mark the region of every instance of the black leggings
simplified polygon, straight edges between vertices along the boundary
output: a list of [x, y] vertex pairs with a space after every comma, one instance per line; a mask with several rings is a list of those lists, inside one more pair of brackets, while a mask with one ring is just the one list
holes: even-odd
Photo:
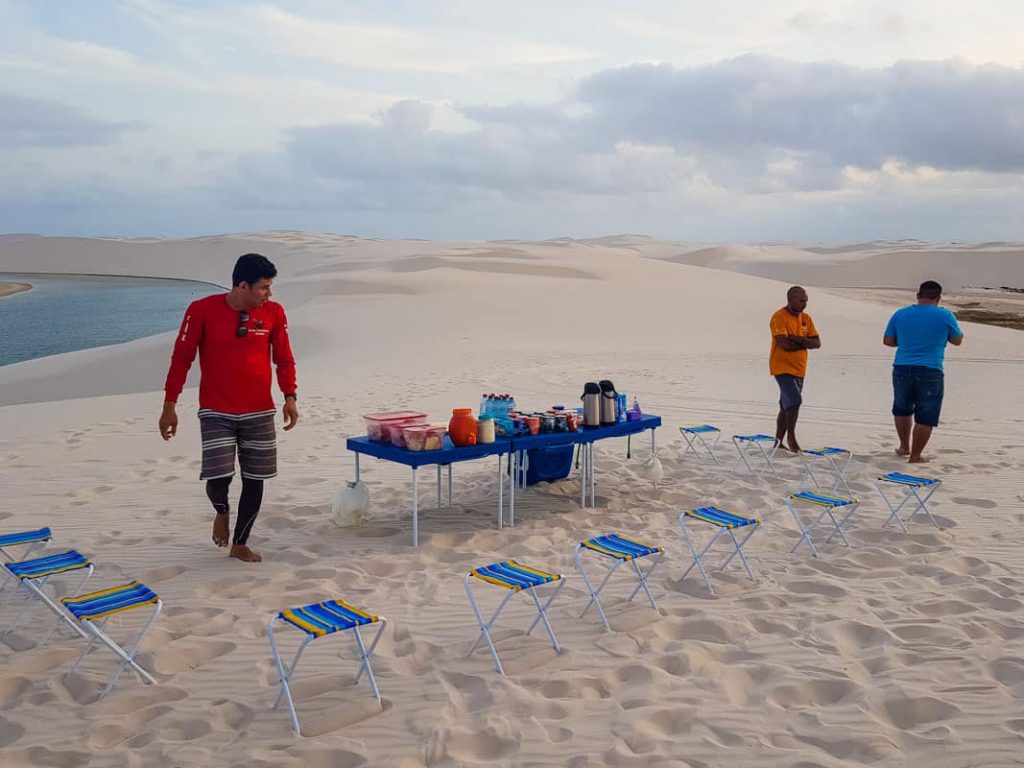
[[[236, 545], [244, 545], [259, 513], [262, 501], [264, 481], [260, 479], [252, 479], [243, 477], [241, 494], [239, 500], [238, 511], [232, 543]], [[228, 492], [232, 476], [207, 480], [206, 492], [217, 514], [229, 514]]]

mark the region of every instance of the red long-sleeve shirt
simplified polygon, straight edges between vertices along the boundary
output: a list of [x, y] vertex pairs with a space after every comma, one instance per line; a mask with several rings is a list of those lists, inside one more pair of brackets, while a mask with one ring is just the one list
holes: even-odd
[[271, 391], [271, 359], [276, 367], [278, 384], [282, 392], [288, 394], [296, 392], [296, 368], [287, 330], [287, 320], [283, 306], [272, 301], [248, 311], [247, 334], [239, 338], [240, 312], [229, 307], [224, 294], [217, 294], [192, 302], [187, 309], [175, 342], [165, 386], [165, 401], [175, 403], [184, 386], [187, 375], [198, 350], [201, 370], [199, 407], [230, 414], [250, 413], [271, 410], [275, 407]]

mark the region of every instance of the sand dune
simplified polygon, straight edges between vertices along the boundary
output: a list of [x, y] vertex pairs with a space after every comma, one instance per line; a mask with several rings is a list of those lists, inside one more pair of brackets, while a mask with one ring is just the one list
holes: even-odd
[[[221, 282], [238, 252], [261, 250], [279, 263], [276, 292], [287, 308], [298, 355], [303, 423], [279, 439], [283, 475], [271, 483], [253, 541], [267, 559], [256, 568], [228, 560], [209, 541], [210, 514], [199, 482], [195, 389], [185, 391], [180, 436], [164, 444], [154, 430], [171, 335], [0, 368], [0, 532], [50, 523], [59, 542], [94, 556], [97, 588], [134, 576], [158, 590], [168, 607], [143, 647], [142, 661], [162, 682], [147, 688], [126, 677], [108, 698], [93, 703], [110, 661], [97, 654], [65, 682], [60, 679], [78, 648], [64, 636], [38, 648], [44, 617], [38, 612], [0, 643], [0, 741], [4, 765], [296, 765], [806, 766], [1011, 765], [1019, 761], [1024, 690], [1023, 535], [1024, 418], [1018, 414], [1024, 334], [969, 324], [965, 345], [948, 353], [947, 407], [927, 471], [946, 480], [932, 507], [942, 529], [917, 521], [908, 535], [880, 527], [886, 515], [870, 481], [881, 472], [906, 467], [893, 456], [888, 377], [891, 356], [878, 339], [891, 306], [811, 289], [811, 309], [824, 343], [812, 359], [801, 432], [805, 444], [840, 444], [856, 452], [852, 488], [864, 501], [850, 528], [851, 549], [830, 543], [818, 559], [788, 552], [798, 535], [782, 501], [800, 476], [795, 459], [781, 459], [782, 484], [700, 466], [682, 458], [678, 425], [710, 420], [730, 433], [771, 430], [777, 393], [767, 373], [767, 317], [782, 301], [792, 263], [771, 256], [777, 279], [665, 260], [677, 246], [643, 239], [492, 244], [383, 241], [283, 232], [183, 241], [0, 240], [0, 271], [24, 268], [194, 277]], [[493, 464], [456, 465], [454, 506], [433, 510], [433, 487], [424, 492], [420, 548], [410, 548], [409, 473], [382, 462], [362, 462], [372, 504], [363, 525], [342, 531], [329, 522], [330, 498], [354, 470], [343, 437], [361, 432], [363, 412], [414, 405], [445, 421], [453, 406], [477, 404], [481, 391], [510, 391], [528, 408], [575, 402], [583, 382], [607, 376], [666, 422], [657, 439], [665, 476], [656, 487], [642, 475], [650, 441], [610, 441], [598, 449], [598, 510], [580, 510], [578, 479], [530, 488], [517, 505], [516, 528], [494, 529]], [[356, 669], [347, 638], [318, 641], [300, 666], [296, 700], [312, 738], [294, 739], [285, 712], [271, 710], [276, 692], [264, 624], [274, 610], [336, 595], [385, 614], [392, 620], [374, 663], [385, 704], [379, 708], [365, 684], [351, 688]], [[465, 657], [476, 631], [460, 579], [470, 567], [511, 557], [570, 577], [551, 614], [563, 653], [522, 630], [531, 618], [526, 602], [512, 603], [495, 634], [509, 677], [498, 678], [485, 651]], [[628, 579], [612, 581], [606, 603], [613, 631], [604, 633], [591, 615], [579, 620], [585, 592], [572, 564], [575, 541], [610, 530], [663, 544], [668, 555], [651, 583], [659, 609], [626, 602]], [[695, 575], [679, 579], [689, 560], [675, 521], [681, 509], [711, 502], [765, 520], [748, 547], [759, 581], [751, 585], [737, 569], [714, 575], [715, 600]], [[843, 256], [821, 270], [877, 269], [881, 254], [853, 261]], [[962, 277], [975, 268], [973, 251], [947, 258]], [[485, 607], [498, 599], [483, 588]]]

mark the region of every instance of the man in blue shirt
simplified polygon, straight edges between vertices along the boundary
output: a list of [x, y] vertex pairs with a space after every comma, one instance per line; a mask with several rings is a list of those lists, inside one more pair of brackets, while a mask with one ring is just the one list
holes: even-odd
[[944, 390], [943, 360], [947, 342], [959, 347], [963, 340], [963, 333], [953, 313], [949, 310], [938, 306], [942, 290], [939, 283], [929, 280], [921, 284], [917, 296], [917, 304], [898, 309], [890, 319], [884, 332], [883, 344], [897, 349], [893, 369], [894, 400], [892, 410], [900, 443], [895, 453], [908, 457], [909, 463], [922, 463], [929, 460], [921, 454], [934, 428], [938, 425]]

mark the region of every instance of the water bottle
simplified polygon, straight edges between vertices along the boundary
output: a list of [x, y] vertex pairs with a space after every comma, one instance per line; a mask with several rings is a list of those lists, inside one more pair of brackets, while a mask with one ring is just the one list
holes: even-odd
[[641, 413], [641, 409], [638, 401], [636, 397], [634, 397], [632, 404], [631, 410], [638, 415], [637, 416], [638, 418]]

